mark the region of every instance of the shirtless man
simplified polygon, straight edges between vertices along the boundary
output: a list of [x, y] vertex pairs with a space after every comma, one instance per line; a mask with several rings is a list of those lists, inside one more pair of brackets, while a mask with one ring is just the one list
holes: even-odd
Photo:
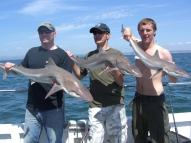
[[[151, 142], [154, 143], [170, 143], [170, 128], [168, 116], [168, 111], [166, 107], [164, 91], [162, 81], [162, 77], [167, 73], [163, 72], [158, 74], [151, 79], [149, 79], [155, 72], [155, 70], [152, 70], [143, 64], [143, 62], [137, 59], [136, 62], [137, 67], [139, 68], [143, 76], [139, 78], [136, 78], [136, 91], [135, 96], [133, 101], [132, 122], [132, 127], [135, 143], [147, 143], [148, 131], [150, 132]], [[155, 21], [149, 18], [144, 18], [139, 22], [138, 26], [138, 30], [141, 40], [140, 40], [132, 35], [130, 28], [126, 28], [123, 34], [123, 38], [128, 41], [131, 36], [133, 40], [137, 40], [139, 45], [144, 51], [150, 55], [154, 55], [157, 49], [158, 50], [160, 58], [168, 61], [173, 63], [171, 53], [166, 49], [156, 44], [154, 40], [154, 37], [156, 34], [157, 27]], [[177, 78], [168, 75], [169, 80], [174, 83], [177, 82]]]

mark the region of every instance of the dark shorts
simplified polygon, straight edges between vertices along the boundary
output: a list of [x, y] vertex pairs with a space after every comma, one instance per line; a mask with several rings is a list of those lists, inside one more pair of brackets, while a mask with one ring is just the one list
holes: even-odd
[[133, 117], [132, 124], [132, 130], [135, 141], [135, 143], [145, 143], [147, 142], [148, 132], [149, 130], [151, 141], [153, 143], [169, 143], [170, 141], [170, 127], [169, 123], [168, 112], [165, 101], [165, 96], [166, 95], [162, 94], [159, 96], [151, 96], [141, 95], [137, 93], [135, 93], [135, 97], [133, 101], [133, 106], [132, 119]]

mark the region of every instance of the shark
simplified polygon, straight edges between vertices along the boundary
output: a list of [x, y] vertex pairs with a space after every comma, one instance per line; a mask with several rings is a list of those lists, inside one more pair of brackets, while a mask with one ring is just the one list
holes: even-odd
[[80, 66], [88, 69], [88, 71], [101, 68], [106, 67], [99, 75], [115, 70], [119, 70], [125, 75], [131, 75], [137, 77], [142, 77], [142, 74], [138, 68], [138, 67], [131, 63], [128, 58], [124, 57], [123, 55], [111, 54], [106, 53], [102, 48], [99, 48], [99, 52], [97, 56], [94, 58], [83, 60], [77, 57], [72, 56], [71, 58], [76, 64]]
[[[187, 72], [180, 68], [176, 65], [172, 63], [162, 59], [159, 56], [158, 50], [156, 50], [155, 54], [152, 56], [148, 54], [139, 47], [136, 40], [133, 40], [132, 36], [129, 40], [130, 43], [138, 59], [142, 61], [147, 67], [151, 69], [156, 70], [156, 72], [152, 75], [151, 75], [150, 79], [159, 73], [163, 71], [167, 73], [169, 75], [179, 78], [181, 77], [186, 78], [190, 78], [190, 76]], [[124, 32], [125, 28], [124, 30], [123, 24], [122, 27], [121, 32]]]
[[53, 84], [53, 86], [46, 96], [45, 99], [47, 98], [54, 93], [60, 90], [63, 90], [70, 95], [77, 98], [83, 99], [89, 101], [93, 101], [93, 98], [89, 90], [74, 76], [69, 72], [57, 66], [50, 56], [48, 59], [48, 63], [45, 68], [34, 69], [24, 68], [23, 66], [19, 65], [15, 65], [9, 70], [5, 69], [4, 64], [2, 63], [0, 63], [0, 70], [2, 70], [3, 74], [3, 78], [4, 80], [7, 76], [9, 72], [10, 72], [17, 75], [21, 75], [28, 78], [32, 80], [31, 84], [35, 82], [44, 83]]

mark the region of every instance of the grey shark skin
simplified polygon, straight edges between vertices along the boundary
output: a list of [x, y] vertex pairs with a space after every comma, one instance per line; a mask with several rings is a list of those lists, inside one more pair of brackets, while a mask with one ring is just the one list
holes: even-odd
[[[17, 67], [16, 65], [11, 68], [11, 72], [15, 74], [24, 76], [30, 79], [35, 82], [46, 83], [50, 84], [54, 84], [52, 88], [46, 96], [45, 99], [51, 95], [52, 94], [60, 90], [63, 90], [70, 95], [75, 96], [73, 97], [81, 98], [88, 101], [93, 101], [93, 98], [90, 92], [89, 91], [77, 78], [67, 71], [57, 66], [51, 58], [50, 59], [49, 57], [47, 66], [44, 68], [37, 69], [33, 69], [25, 68], [19, 65]], [[3, 78], [6, 78], [7, 74], [9, 71], [5, 69], [4, 64], [2, 63], [0, 63], [0, 68], [3, 72]]]
[[123, 74], [136, 76], [137, 77], [142, 77], [142, 75], [140, 71], [137, 66], [133, 65], [129, 60], [122, 55], [112, 54], [108, 54], [101, 48], [100, 47], [99, 52], [97, 57], [85, 60], [79, 59], [80, 58], [71, 57], [71, 58], [74, 62], [80, 66], [89, 69], [87, 70], [92, 70], [96, 69], [103, 68], [107, 65], [108, 65], [105, 70], [102, 71], [99, 75], [115, 70], [120, 70]]
[[131, 37], [129, 41], [130, 42], [133, 49], [138, 57], [147, 67], [151, 69], [156, 70], [156, 74], [155, 72], [150, 78], [154, 77], [156, 75], [162, 71], [166, 72], [169, 75], [179, 78], [179, 77], [190, 78], [190, 75], [185, 71], [181, 69], [174, 64], [167, 61], [159, 58], [159, 56], [158, 49], [155, 53], [154, 56], [152, 56], [148, 54], [140, 48], [136, 41], [134, 41]]

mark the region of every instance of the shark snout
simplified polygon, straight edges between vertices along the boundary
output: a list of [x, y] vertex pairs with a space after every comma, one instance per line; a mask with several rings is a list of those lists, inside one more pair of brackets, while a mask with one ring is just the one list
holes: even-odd
[[134, 71], [136, 70], [132, 71], [135, 77], [142, 77], [142, 72], [141, 74], [140, 70], [138, 70]]
[[78, 88], [78, 91], [77, 89], [75, 94], [80, 98], [88, 101], [93, 101], [93, 98], [89, 90], [87, 90], [89, 89], [84, 86], [80, 87], [82, 88]]
[[89, 101], [93, 101], [93, 98], [89, 90], [87, 88], [86, 91], [85, 89], [81, 95], [81, 97], [85, 100]]

